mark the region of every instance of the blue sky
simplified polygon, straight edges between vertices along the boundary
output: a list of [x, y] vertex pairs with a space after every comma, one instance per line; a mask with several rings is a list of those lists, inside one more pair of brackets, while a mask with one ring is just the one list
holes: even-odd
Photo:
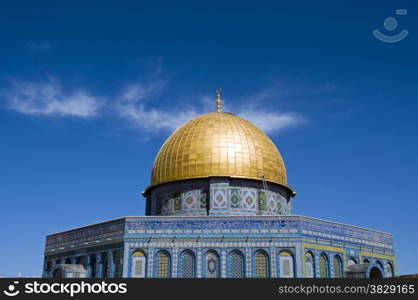
[[[0, 276], [39, 276], [42, 268], [42, 253], [46, 234], [127, 215], [143, 215], [145, 202], [140, 193], [149, 183], [152, 161], [162, 143], [174, 128], [195, 115], [215, 110], [214, 88], [222, 87], [225, 110], [242, 115], [266, 131], [279, 148], [287, 166], [289, 183], [298, 193], [294, 202], [294, 213], [336, 221], [393, 233], [397, 255], [398, 273], [418, 273], [418, 198], [415, 190], [418, 177], [418, 56], [418, 6], [416, 1], [314, 1], [201, 2], [163, 1], [41, 1], [14, 1], [0, 4], [0, 218], [2, 246], [0, 250]], [[404, 28], [410, 33], [403, 41], [385, 44], [371, 34], [375, 28], [386, 34], [397, 34]], [[390, 15], [398, 20], [398, 28], [391, 33], [384, 28], [383, 21]], [[408, 9], [407, 15], [395, 15], [395, 9]]]

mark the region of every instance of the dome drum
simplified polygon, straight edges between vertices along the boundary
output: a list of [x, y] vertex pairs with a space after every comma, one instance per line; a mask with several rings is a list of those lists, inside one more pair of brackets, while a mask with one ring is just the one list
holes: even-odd
[[257, 180], [222, 177], [209, 177], [211, 178], [193, 179], [164, 183], [149, 190], [146, 195], [147, 199], [146, 215], [197, 215], [201, 216], [212, 215], [287, 215], [291, 214], [291, 207], [292, 195], [286, 188], [280, 185], [272, 183], [266, 183], [267, 191], [264, 187], [262, 181]]

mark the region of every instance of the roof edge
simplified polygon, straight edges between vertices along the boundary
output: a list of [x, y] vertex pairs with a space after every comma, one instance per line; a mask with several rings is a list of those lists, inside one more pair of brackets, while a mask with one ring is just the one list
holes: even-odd
[[[216, 177], [223, 177], [241, 179], [246, 179], [259, 181], [263, 181], [263, 180], [257, 177], [240, 176], [234, 175], [223, 175], [215, 176], [217, 175], [212, 175], [210, 176], [195, 176], [186, 178], [174, 179], [169, 180], [155, 184], [151, 184], [144, 189], [141, 193], [144, 196], [152, 189], [158, 186], [168, 183], [170, 183], [178, 181], [184, 181], [192, 179], [200, 179]], [[296, 192], [292, 187], [287, 184], [281, 183], [276, 182], [271, 180], [265, 179], [266, 182], [275, 184], [283, 187], [287, 189], [290, 193], [292, 198], [296, 196]]]

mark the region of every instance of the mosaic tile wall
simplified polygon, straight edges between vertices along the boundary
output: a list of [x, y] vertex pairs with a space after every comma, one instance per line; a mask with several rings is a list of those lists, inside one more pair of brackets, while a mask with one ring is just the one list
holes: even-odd
[[253, 180], [237, 179], [231, 179], [226, 178], [217, 178], [190, 180], [163, 184], [154, 188], [147, 197], [147, 211], [149, 215], [245, 215], [287, 215], [291, 214], [291, 197], [285, 189], [278, 185], [271, 183], [267, 183], [267, 190], [264, 189], [262, 182], [258, 182]]
[[[253, 277], [262, 274], [271, 277], [319, 277], [323, 276], [336, 277], [343, 273], [348, 264], [367, 262], [372, 267], [377, 267], [385, 277], [396, 275], [396, 266], [392, 235], [363, 228], [301, 216], [249, 216], [201, 217], [127, 217], [47, 236], [44, 267], [44, 277], [51, 277], [55, 266], [61, 263], [75, 263], [85, 265], [90, 277], [157, 277], [157, 266], [160, 273], [165, 270], [167, 277], [191, 276], [196, 277], [230, 277], [234, 276]], [[163, 269], [157, 264], [159, 255], [163, 251], [170, 259], [164, 262]], [[267, 256], [267, 260], [255, 260], [256, 254], [261, 251]], [[139, 250], [144, 255], [140, 260], [136, 257]], [[263, 266], [260, 261], [268, 262]], [[146, 270], [138, 273], [134, 270]], [[187, 267], [187, 273], [182, 269]], [[187, 256], [183, 255], [187, 251]]]

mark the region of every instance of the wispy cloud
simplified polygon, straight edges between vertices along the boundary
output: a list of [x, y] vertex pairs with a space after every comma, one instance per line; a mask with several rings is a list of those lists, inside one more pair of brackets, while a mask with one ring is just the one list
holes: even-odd
[[[302, 124], [307, 123], [308, 119], [300, 114], [295, 112], [287, 112], [276, 109], [275, 107], [270, 104], [275, 103], [279, 103], [282, 101], [279, 86], [276, 84], [256, 92], [248, 96], [245, 96], [238, 100], [239, 105], [234, 105], [234, 109], [230, 110], [238, 115], [254, 124], [265, 132], [270, 134], [279, 132], [291, 127]], [[226, 109], [230, 108], [229, 104], [226, 104]], [[270, 107], [270, 110], [265, 108]]]
[[247, 110], [242, 110], [237, 113], [240, 116], [249, 121], [267, 133], [275, 133], [296, 125], [302, 124], [307, 122], [306, 118], [298, 114], [293, 112], [289, 112], [269, 111], [253, 109], [245, 109]]
[[174, 109], [166, 111], [152, 107], [152, 101], [154, 97], [163, 92], [165, 83], [159, 79], [147, 85], [139, 82], [129, 84], [122, 88], [122, 92], [115, 102], [116, 111], [119, 116], [129, 121], [135, 128], [144, 130], [150, 132], [155, 132], [163, 130], [168, 131], [173, 131], [185, 122], [193, 118], [199, 114], [196, 109], [190, 107], [184, 110], [178, 110]]
[[100, 103], [99, 98], [90, 94], [86, 91], [82, 89], [76, 89], [70, 92], [64, 92], [61, 86], [54, 78], [50, 77], [45, 81], [34, 82], [24, 81], [12, 81], [10, 87], [2, 91], [1, 95], [7, 100], [9, 108], [21, 113], [31, 115], [56, 116], [67, 116], [83, 118], [93, 117], [99, 115]]
[[154, 108], [146, 109], [144, 105], [132, 105], [131, 104], [127, 105], [121, 106], [119, 111], [120, 115], [130, 121], [136, 128], [145, 130], [151, 132], [155, 132], [163, 130], [170, 131], [170, 132], [174, 130], [184, 123], [191, 119], [195, 117], [200, 114], [195, 110], [191, 109], [179, 111], [174, 110], [170, 111], [166, 111], [160, 110]]
[[157, 80], [147, 85], [141, 82], [137, 82], [128, 84], [123, 87], [118, 100], [125, 102], [138, 102], [143, 100], [147, 100], [148, 98], [157, 94], [161, 93], [164, 88], [165, 82], [161, 80]]
[[[7, 99], [9, 108], [24, 114], [43, 116], [69, 116], [83, 118], [88, 118], [105, 114], [125, 120], [135, 129], [149, 133], [156, 133], [162, 131], [171, 132], [187, 121], [201, 114], [215, 111], [215, 96], [195, 96], [194, 99], [201, 99], [193, 104], [185, 104], [182, 100], [176, 101], [177, 106], [164, 109], [158, 104], [163, 98], [162, 94], [165, 90], [165, 81], [155, 78], [147, 83], [140, 81], [131, 82], [119, 88], [119, 92], [104, 98], [93, 94], [82, 88], [77, 88], [66, 92], [55, 78], [50, 77], [47, 81], [33, 82], [13, 81], [8, 89], [4, 90], [0, 95]], [[277, 93], [277, 87], [271, 87], [246, 97], [232, 101], [224, 98], [223, 111], [233, 112], [253, 123], [268, 134], [280, 132], [285, 129], [308, 122], [305, 117], [295, 112], [278, 110], [270, 106], [271, 109], [266, 109], [273, 98], [275, 103], [280, 103], [280, 97]], [[106, 101], [106, 107], [102, 103]]]
[[52, 47], [49, 43], [45, 43], [41, 42], [39, 43], [28, 43], [28, 45], [27, 45], [31, 52], [31, 54], [36, 54], [40, 53], [42, 54], [51, 51]]
[[[135, 101], [120, 101], [117, 106], [120, 116], [130, 121], [135, 127], [149, 131], [156, 131], [165, 130], [172, 131], [176, 129], [185, 122], [203, 113], [213, 112], [215, 108], [215, 97], [202, 96], [196, 106], [183, 105], [182, 111], [176, 108], [166, 111], [150, 107], [153, 104], [146, 101], [153, 97], [149, 94], [157, 92], [155, 90], [141, 87], [140, 92], [141, 96]], [[232, 112], [251, 122], [261, 129], [265, 132], [270, 134], [279, 132], [290, 127], [308, 122], [306, 118], [299, 114], [294, 112], [283, 112], [276, 110], [267, 110], [259, 105], [261, 102], [252, 102], [236, 104], [228, 102], [223, 105], [223, 111]]]

